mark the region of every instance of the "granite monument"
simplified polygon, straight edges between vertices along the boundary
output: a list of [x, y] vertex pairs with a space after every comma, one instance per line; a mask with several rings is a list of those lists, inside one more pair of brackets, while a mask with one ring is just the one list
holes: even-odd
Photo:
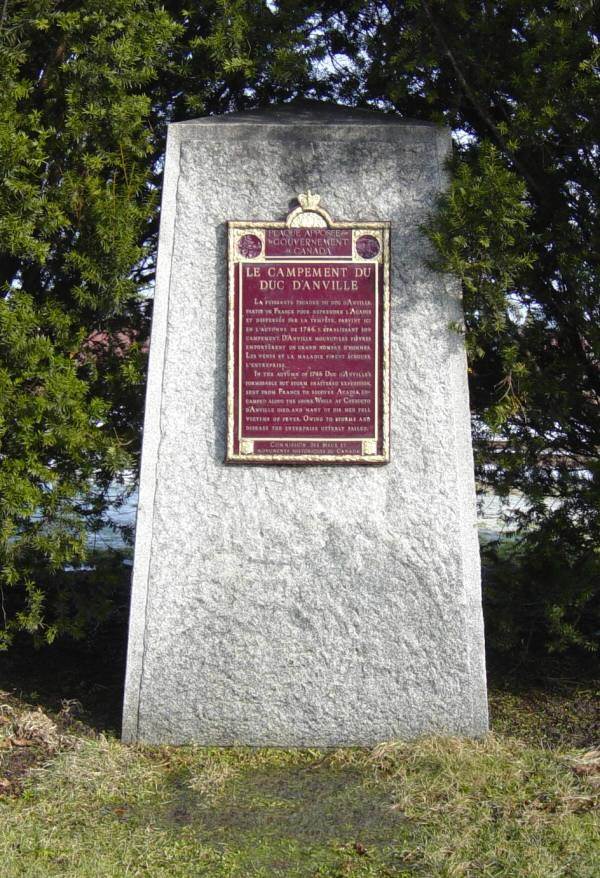
[[421, 229], [446, 183], [445, 161], [452, 146], [448, 130], [391, 116], [316, 103], [303, 103], [170, 125], [166, 157], [137, 524], [123, 731], [124, 740], [217, 745], [333, 746], [371, 743], [432, 733], [478, 735], [488, 729], [477, 533], [465, 352], [456, 324], [461, 319], [460, 284], [430, 268], [431, 250]]

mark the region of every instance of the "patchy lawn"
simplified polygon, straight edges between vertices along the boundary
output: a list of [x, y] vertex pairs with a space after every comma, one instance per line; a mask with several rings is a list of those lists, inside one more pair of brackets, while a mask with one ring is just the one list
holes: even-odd
[[598, 692], [587, 686], [568, 709], [565, 695], [493, 693], [492, 704], [500, 731], [478, 742], [433, 737], [412, 743], [388, 743], [371, 750], [352, 748], [329, 751], [299, 751], [125, 746], [81, 723], [78, 703], [66, 702], [53, 714], [0, 692], [0, 858], [2, 878], [94, 878], [208, 876], [212, 878], [296, 878], [368, 878], [398, 876], [497, 878], [596, 878], [600, 873], [600, 825], [597, 809], [600, 791], [600, 752], [590, 748], [590, 737], [597, 729]]

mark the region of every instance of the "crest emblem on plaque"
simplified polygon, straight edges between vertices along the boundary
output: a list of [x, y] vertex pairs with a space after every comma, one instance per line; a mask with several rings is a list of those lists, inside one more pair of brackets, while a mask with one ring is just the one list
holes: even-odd
[[389, 461], [389, 392], [390, 370], [389, 337], [390, 294], [389, 281], [389, 221], [334, 221], [321, 204], [320, 196], [309, 191], [298, 195], [298, 204], [283, 221], [232, 221], [228, 222], [229, 288], [228, 317], [228, 402], [227, 461], [239, 463], [292, 463], [381, 464]]

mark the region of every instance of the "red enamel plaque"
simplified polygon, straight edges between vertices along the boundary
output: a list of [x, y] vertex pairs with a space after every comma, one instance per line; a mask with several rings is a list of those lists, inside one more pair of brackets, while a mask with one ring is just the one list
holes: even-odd
[[[334, 223], [325, 211], [313, 205], [308, 209], [297, 208], [284, 223], [229, 222], [228, 432], [227, 461], [241, 463], [385, 463], [389, 458], [389, 223]], [[292, 222], [318, 222], [324, 225], [287, 225]]]

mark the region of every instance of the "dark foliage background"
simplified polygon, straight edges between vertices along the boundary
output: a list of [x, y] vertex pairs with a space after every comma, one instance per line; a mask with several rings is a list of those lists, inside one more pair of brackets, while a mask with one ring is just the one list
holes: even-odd
[[121, 608], [113, 559], [89, 559], [85, 535], [104, 525], [110, 486], [121, 485], [123, 499], [134, 487], [139, 447], [149, 309], [147, 293], [153, 277], [161, 168], [167, 122], [300, 97], [331, 99], [450, 125], [456, 140], [452, 186], [427, 231], [435, 247], [437, 266], [461, 276], [468, 352], [479, 482], [504, 496], [516, 491], [523, 495], [516, 539], [484, 547], [485, 599], [489, 642], [496, 651], [535, 655], [548, 650], [596, 651], [600, 626], [600, 471], [598, 461], [600, 371], [598, 202], [600, 77], [597, 5], [589, 0], [485, 0], [407, 0], [403, 2], [314, 2], [226, 0], [196, 4], [126, 0], [68, 2], [17, 0], [1, 5], [0, 28], [0, 647], [9, 645], [17, 632], [29, 632], [38, 643], [65, 634], [81, 637]]

